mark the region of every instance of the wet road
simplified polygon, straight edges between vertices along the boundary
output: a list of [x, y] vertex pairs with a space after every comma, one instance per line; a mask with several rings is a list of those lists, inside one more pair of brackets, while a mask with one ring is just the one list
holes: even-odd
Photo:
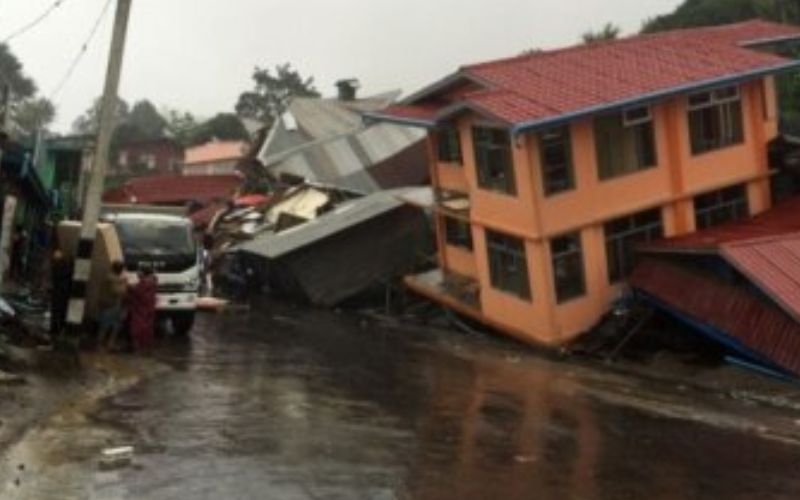
[[[746, 405], [539, 358], [496, 340], [417, 328], [380, 325], [344, 315], [266, 304], [257, 312], [203, 317], [190, 343], [170, 342], [161, 348], [157, 360], [167, 366], [149, 370], [151, 378], [97, 404], [81, 406], [25, 437], [0, 463], [0, 498], [47, 499], [436, 499], [795, 499], [800, 498], [800, 442], [775, 431], [797, 416], [757, 411]], [[98, 469], [97, 456], [102, 447], [123, 444], [136, 446], [134, 466], [107, 473]]]

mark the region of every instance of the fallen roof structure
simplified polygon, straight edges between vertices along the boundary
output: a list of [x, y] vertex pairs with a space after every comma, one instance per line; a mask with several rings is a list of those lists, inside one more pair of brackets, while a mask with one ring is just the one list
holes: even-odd
[[685, 236], [669, 239], [640, 248], [641, 261], [630, 280], [631, 286], [637, 296], [731, 349], [746, 360], [782, 373], [800, 376], [800, 215], [800, 198], [794, 198], [762, 214], [747, 220], [701, 231]]
[[423, 260], [427, 254], [429, 238], [429, 226], [424, 212], [401, 201], [398, 197], [404, 190], [383, 191], [364, 196], [338, 192], [321, 186], [305, 185], [275, 199], [264, 212], [247, 209], [228, 215], [229, 221], [240, 220], [240, 227], [227, 229], [242, 240], [244, 230], [250, 228], [249, 240], [232, 246], [229, 251], [241, 255], [272, 293], [287, 298], [326, 307], [335, 305], [403, 275]]
[[408, 126], [392, 124], [366, 124], [363, 119], [364, 113], [381, 110], [392, 104], [399, 95], [398, 91], [350, 101], [333, 98], [295, 98], [283, 115], [276, 120], [257, 153], [257, 159], [272, 175], [289, 174], [314, 182], [323, 183], [365, 193], [371, 193], [383, 189], [425, 184], [428, 178], [427, 148], [424, 131]]

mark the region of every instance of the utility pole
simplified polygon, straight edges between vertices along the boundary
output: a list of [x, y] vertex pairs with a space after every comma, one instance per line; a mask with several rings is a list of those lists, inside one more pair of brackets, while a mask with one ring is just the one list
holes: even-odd
[[129, 18], [132, 0], [117, 0], [117, 6], [104, 91], [101, 106], [100, 127], [94, 161], [83, 209], [80, 239], [75, 253], [74, 268], [67, 319], [68, 330], [77, 338], [84, 320], [86, 304], [86, 295], [92, 267], [92, 257], [106, 174], [112, 134], [115, 125], [114, 120], [115, 110], [118, 100], [118, 93]]

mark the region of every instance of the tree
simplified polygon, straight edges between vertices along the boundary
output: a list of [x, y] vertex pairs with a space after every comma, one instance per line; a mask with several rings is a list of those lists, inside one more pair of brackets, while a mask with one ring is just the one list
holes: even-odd
[[214, 140], [249, 141], [250, 137], [247, 131], [238, 116], [228, 113], [220, 113], [211, 119], [194, 128], [188, 135], [187, 141], [188, 145], [193, 145], [202, 144]]
[[14, 99], [25, 99], [33, 97], [37, 91], [36, 83], [24, 73], [22, 64], [6, 44], [0, 44], [0, 79], [4, 80], [10, 85]]
[[747, 20], [757, 17], [774, 21], [800, 24], [800, 1], [796, 0], [686, 0], [671, 13], [655, 17], [645, 22], [642, 32], [655, 32], [673, 29], [725, 24]]
[[163, 108], [161, 114], [165, 117], [166, 123], [166, 129], [175, 139], [179, 143], [185, 145], [189, 144], [190, 135], [199, 127], [196, 118], [189, 112], [181, 111], [169, 108]]
[[145, 99], [135, 103], [128, 116], [125, 123], [129, 128], [134, 129], [138, 139], [143, 140], [157, 139], [163, 137], [167, 127], [167, 122], [161, 115], [150, 101]]
[[276, 65], [274, 75], [270, 70], [257, 67], [252, 75], [255, 85], [253, 90], [242, 93], [235, 108], [238, 115], [242, 117], [256, 119], [269, 126], [273, 120], [283, 114], [292, 98], [297, 97], [320, 97], [319, 93], [314, 86], [314, 81], [313, 77], [305, 79], [288, 63], [281, 65]]
[[[73, 124], [73, 132], [81, 134], [97, 134], [99, 129], [101, 98], [97, 98], [89, 109], [75, 120]], [[114, 115], [115, 123], [120, 124], [125, 123], [128, 119], [130, 112], [130, 108], [126, 101], [118, 97]]]
[[587, 31], [582, 36], [583, 43], [589, 44], [612, 40], [617, 39], [621, 31], [621, 28], [609, 22], [604, 25], [603, 28], [597, 31]]
[[25, 132], [31, 134], [40, 129], [47, 128], [53, 121], [56, 115], [56, 111], [52, 102], [45, 98], [31, 98], [18, 102], [15, 107], [12, 116], [15, 123]]

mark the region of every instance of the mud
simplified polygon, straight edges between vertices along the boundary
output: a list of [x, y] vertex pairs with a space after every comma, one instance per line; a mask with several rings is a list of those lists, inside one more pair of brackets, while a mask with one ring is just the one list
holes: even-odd
[[[359, 317], [264, 303], [247, 312], [202, 317], [190, 342], [164, 341], [151, 365], [130, 357], [112, 384], [86, 394], [20, 439], [0, 463], [0, 498], [41, 499], [447, 499], [707, 499], [799, 499], [800, 415], [791, 404], [761, 403], [744, 389], [734, 397], [663, 381], [625, 376], [593, 367], [543, 359], [497, 339], [401, 325], [384, 325]], [[130, 445], [135, 449], [133, 466], [110, 472], [100, 470], [97, 462], [104, 447]], [[120, 369], [112, 359], [104, 370]]]

